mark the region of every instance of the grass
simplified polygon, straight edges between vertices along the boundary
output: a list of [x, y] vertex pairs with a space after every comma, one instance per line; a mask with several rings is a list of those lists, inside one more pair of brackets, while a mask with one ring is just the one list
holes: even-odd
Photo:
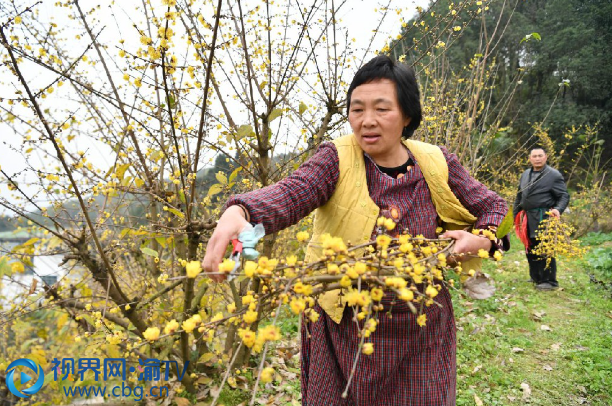
[[[588, 273], [592, 273], [603, 252], [612, 251], [612, 235], [597, 235], [588, 237], [586, 243], [595, 247], [584, 260], [558, 260], [558, 278], [561, 290], [545, 292], [536, 291], [530, 282], [527, 262], [519, 240], [513, 239], [512, 248], [501, 263], [488, 263], [486, 270], [496, 283], [497, 291], [492, 298], [484, 300], [469, 300], [454, 293], [454, 304], [458, 330], [457, 379], [457, 405], [514, 405], [525, 404], [547, 406], [584, 405], [597, 406], [612, 405], [612, 296], [601, 284], [594, 284], [589, 279]], [[294, 359], [277, 363], [281, 355], [272, 353], [272, 362], [279, 372], [277, 380], [260, 391], [258, 397], [264, 403], [275, 405], [299, 405], [299, 363]], [[249, 403], [250, 394], [240, 389], [233, 390], [226, 387], [222, 394], [221, 403], [227, 406]], [[298, 346], [297, 317], [286, 313], [279, 324], [285, 338], [293, 337], [291, 345]], [[605, 278], [608, 274], [596, 271], [597, 278]]]
[[454, 301], [458, 330], [458, 405], [475, 405], [479, 400], [488, 405], [506, 405], [521, 404], [527, 401], [532, 405], [612, 405], [612, 303], [609, 292], [590, 282], [587, 272], [589, 260], [558, 260], [558, 279], [562, 289], [555, 291], [536, 291], [529, 281], [528, 266], [520, 242], [515, 240], [511, 251], [500, 265], [490, 264], [487, 270], [495, 281], [498, 290], [492, 298], [481, 301], [470, 301], [456, 296]]

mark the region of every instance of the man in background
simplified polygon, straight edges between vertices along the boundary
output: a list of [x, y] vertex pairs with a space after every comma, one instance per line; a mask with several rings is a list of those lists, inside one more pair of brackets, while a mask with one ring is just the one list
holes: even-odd
[[532, 167], [524, 172], [520, 178], [519, 187], [513, 210], [514, 217], [522, 210], [526, 212], [528, 228], [529, 245], [527, 249], [527, 257], [531, 279], [537, 290], [552, 290], [558, 288], [558, 282], [556, 278], [556, 262], [554, 257], [546, 267], [546, 258], [531, 253], [540, 242], [536, 237], [536, 231], [540, 223], [549, 216], [561, 217], [569, 202], [569, 196], [563, 176], [555, 169], [547, 165], [547, 153], [543, 147], [534, 147], [530, 153], [529, 160]]

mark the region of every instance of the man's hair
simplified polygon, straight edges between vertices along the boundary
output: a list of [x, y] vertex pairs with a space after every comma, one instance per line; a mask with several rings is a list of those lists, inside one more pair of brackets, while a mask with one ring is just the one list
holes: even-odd
[[545, 148], [541, 146], [535, 146], [531, 148], [530, 153], [534, 151], [535, 150], [542, 150], [546, 156], [547, 154], [547, 152]]
[[350, 106], [352, 93], [355, 88], [363, 84], [382, 79], [388, 79], [395, 83], [398, 102], [403, 113], [406, 117], [410, 117], [410, 123], [403, 129], [402, 136], [405, 139], [409, 139], [420, 124], [422, 119], [422, 112], [420, 100], [420, 94], [414, 71], [412, 68], [404, 64], [396, 62], [386, 55], [379, 55], [370, 60], [357, 71], [347, 92], [347, 112], [350, 111]]

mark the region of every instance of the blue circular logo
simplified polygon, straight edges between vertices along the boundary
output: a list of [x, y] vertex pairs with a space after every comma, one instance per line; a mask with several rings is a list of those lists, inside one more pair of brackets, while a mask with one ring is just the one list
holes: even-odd
[[[44, 372], [41, 366], [29, 359], [22, 358], [12, 362], [7, 368], [6, 380], [6, 384], [11, 393], [21, 398], [26, 398], [38, 392], [42, 387], [44, 383]], [[15, 376], [16, 370], [19, 366], [28, 368], [38, 375], [38, 378], [34, 385], [20, 391], [15, 386]], [[19, 376], [22, 387], [27, 382], [33, 379], [28, 374], [21, 372]]]

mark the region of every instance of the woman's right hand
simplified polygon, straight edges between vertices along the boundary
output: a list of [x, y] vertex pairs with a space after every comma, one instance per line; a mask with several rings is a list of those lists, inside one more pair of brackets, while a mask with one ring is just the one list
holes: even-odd
[[245, 212], [238, 206], [234, 205], [227, 208], [217, 223], [217, 225], [207, 245], [205, 255], [202, 261], [202, 267], [205, 272], [214, 273], [208, 276], [216, 282], [221, 282], [226, 279], [226, 275], [218, 274], [219, 265], [222, 261], [228, 246], [232, 239], [238, 238], [239, 233], [250, 224], [245, 218]]

